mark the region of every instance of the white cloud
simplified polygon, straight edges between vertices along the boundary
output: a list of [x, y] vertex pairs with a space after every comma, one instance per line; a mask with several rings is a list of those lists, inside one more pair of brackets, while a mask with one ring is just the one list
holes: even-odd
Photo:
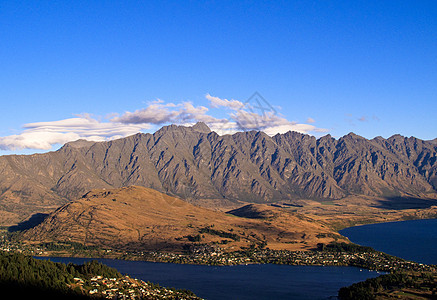
[[297, 123], [297, 122], [290, 121], [279, 115], [272, 112], [267, 112], [262, 115], [255, 113], [244, 111], [239, 111], [232, 116], [236, 121], [239, 126], [239, 130], [259, 130], [263, 131], [269, 135], [274, 135], [278, 133], [284, 133], [290, 131], [294, 131], [302, 133], [319, 132], [327, 132], [327, 129], [319, 128], [315, 127], [314, 125]]
[[[206, 98], [212, 107], [218, 108], [223, 107], [227, 109], [228, 119], [217, 118], [209, 114], [209, 109], [204, 106], [195, 106], [191, 102], [173, 103], [165, 103], [162, 99], [147, 103], [147, 108], [139, 109], [133, 112], [128, 111], [121, 115], [115, 114], [108, 114], [106, 121], [99, 120], [86, 113], [78, 115], [74, 118], [55, 121], [31, 123], [23, 125], [23, 131], [19, 134], [0, 137], [0, 149], [5, 150], [30, 149], [39, 149], [48, 150], [57, 144], [63, 144], [73, 140], [82, 139], [94, 141], [104, 141], [128, 136], [153, 127], [157, 125], [172, 124], [186, 125], [195, 123], [199, 121], [205, 122], [211, 129], [219, 134], [232, 134], [238, 131], [251, 130], [260, 130], [272, 135], [289, 131], [297, 131], [302, 133], [319, 132], [328, 132], [328, 129], [318, 128], [310, 124], [300, 124], [288, 120], [273, 109], [268, 104], [266, 109], [236, 100], [223, 99], [206, 94]], [[308, 118], [307, 123], [312, 123], [313, 119]]]
[[[253, 130], [259, 130], [271, 135], [279, 133], [284, 133], [288, 131], [296, 131], [301, 133], [318, 132], [328, 132], [329, 130], [322, 128], [318, 128], [309, 124], [299, 124], [296, 122], [290, 121], [279, 114], [267, 103], [262, 103], [258, 102], [254, 103], [243, 103], [237, 100], [233, 100], [221, 99], [207, 94], [206, 98], [210, 101], [212, 106], [217, 107], [222, 106], [234, 110], [229, 115], [231, 120], [223, 124], [226, 133], [233, 133], [238, 131]], [[308, 118], [307, 123], [315, 122], [314, 119]], [[218, 131], [224, 131], [220, 127]]]
[[143, 129], [149, 128], [146, 126], [127, 125], [113, 122], [101, 122], [88, 116], [85, 116], [49, 122], [41, 122], [25, 124], [23, 132], [19, 134], [2, 137], [0, 137], [0, 149], [5, 150], [30, 149], [35, 149], [50, 150], [55, 144], [62, 144], [79, 139], [84, 139], [94, 141], [102, 141], [109, 140], [134, 134]]
[[245, 104], [237, 100], [232, 100], [222, 99], [218, 97], [211, 96], [210, 94], [206, 94], [206, 96], [205, 96], [210, 102], [211, 106], [216, 108], [223, 107], [229, 108], [233, 110], [238, 110], [243, 108]]
[[159, 102], [155, 102], [151, 104], [146, 108], [137, 110], [134, 112], [126, 112], [121, 116], [112, 118], [111, 121], [126, 124], [150, 124], [159, 125], [167, 123], [179, 123], [191, 120], [200, 119], [205, 118], [208, 108], [201, 106], [195, 107], [189, 102], [183, 102], [180, 104], [169, 103], [165, 104], [161, 101]]
[[160, 101], [149, 104], [148, 108], [136, 110], [135, 112], [126, 112], [120, 117], [115, 117], [110, 121], [117, 122], [127, 124], [145, 124], [149, 123], [156, 124], [162, 124], [167, 122], [171, 122], [179, 113], [176, 111], [172, 111], [171, 108], [175, 106], [171, 103], [167, 104], [164, 104]]

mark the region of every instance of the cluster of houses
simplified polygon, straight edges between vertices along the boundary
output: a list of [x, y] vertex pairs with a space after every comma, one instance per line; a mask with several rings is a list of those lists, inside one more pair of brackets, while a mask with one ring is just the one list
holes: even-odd
[[258, 249], [247, 251], [224, 252], [217, 248], [212, 251], [195, 251], [190, 254], [181, 254], [157, 252], [140, 252], [136, 254], [144, 260], [164, 262], [215, 265], [234, 265], [256, 263], [265, 263], [295, 265], [347, 266], [355, 266], [372, 270], [388, 272], [401, 271], [417, 271], [434, 272], [437, 270], [436, 266], [431, 266], [415, 262], [408, 261], [376, 251], [362, 252], [339, 252], [317, 251], [294, 251], [280, 250]]
[[436, 266], [423, 264], [406, 260], [389, 255], [378, 251], [348, 252], [309, 251], [294, 251], [272, 250], [260, 250], [254, 251], [251, 255], [251, 260], [261, 262], [297, 265], [319, 265], [326, 266], [330, 265], [339, 266], [355, 266], [372, 270], [388, 272], [403, 271], [436, 272]]
[[103, 296], [108, 299], [188, 299], [201, 299], [184, 291], [169, 289], [145, 282], [144, 281], [126, 276], [119, 278], [105, 278], [101, 276], [96, 276], [89, 279], [74, 278], [75, 283], [70, 287], [74, 288], [79, 287], [91, 295], [98, 295]]

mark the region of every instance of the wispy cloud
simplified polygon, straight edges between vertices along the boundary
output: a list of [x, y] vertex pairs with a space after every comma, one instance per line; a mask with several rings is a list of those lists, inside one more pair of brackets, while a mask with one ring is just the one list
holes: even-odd
[[306, 123], [315, 123], [316, 122], [313, 118], [309, 117], [308, 117], [306, 121]]
[[[222, 99], [209, 94], [205, 95], [210, 108], [225, 108], [229, 118], [217, 118], [210, 114], [209, 108], [205, 106], [196, 106], [189, 102], [175, 103], [158, 100], [147, 103], [147, 107], [131, 112], [127, 111], [122, 114], [110, 114], [107, 118], [102, 120], [87, 114], [78, 115], [73, 118], [55, 121], [31, 123], [23, 125], [21, 134], [0, 137], [0, 150], [35, 149], [50, 150], [54, 145], [66, 143], [70, 141], [81, 139], [96, 141], [105, 141], [127, 136], [162, 125], [168, 124], [191, 125], [199, 121], [206, 123], [211, 129], [219, 134], [230, 134], [244, 130], [260, 130], [272, 135], [289, 131], [297, 131], [303, 133], [326, 133], [328, 129], [318, 128], [311, 124], [301, 124], [288, 120], [274, 110], [257, 111], [247, 103], [236, 100]], [[314, 119], [308, 118], [306, 123], [314, 123]]]
[[206, 94], [206, 100], [207, 98], [210, 102], [210, 105], [213, 107], [217, 108], [222, 107], [228, 108], [234, 110], [239, 110], [241, 109], [246, 105], [242, 102], [237, 100], [231, 99], [233, 100], [222, 99], [218, 97], [211, 96], [210, 94]]
[[133, 124], [128, 125], [112, 122], [102, 122], [87, 116], [78, 116], [80, 117], [66, 119], [57, 121], [31, 123], [23, 125], [23, 131], [19, 134], [0, 137], [0, 149], [5, 150], [30, 149], [35, 149], [50, 150], [55, 144], [62, 144], [79, 139], [83, 139], [95, 141], [104, 141], [123, 137], [134, 134], [141, 130], [148, 128], [144, 126], [137, 126]]
[[380, 121], [379, 117], [375, 115], [371, 115], [373, 116], [370, 118], [366, 116], [362, 116], [356, 119], [359, 121], [362, 122], [376, 121]]
[[233, 133], [237, 131], [248, 130], [259, 130], [271, 135], [279, 133], [284, 133], [288, 131], [295, 131], [305, 133], [315, 132], [320, 133], [328, 132], [329, 130], [322, 128], [317, 128], [316, 126], [309, 124], [303, 124], [288, 120], [280, 114], [268, 103], [263, 99], [254, 103], [248, 102], [243, 103], [242, 101], [222, 99], [207, 94], [206, 98], [211, 102], [211, 106], [216, 107], [225, 107], [232, 111], [229, 114], [229, 121], [227, 121], [225, 128], [216, 128], [214, 131], [226, 133]]
[[188, 102], [183, 102], [179, 104], [169, 103], [164, 103], [160, 101], [158, 102], [153, 102], [143, 109], [140, 109], [133, 112], [125, 112], [122, 116], [118, 116], [111, 119], [111, 121], [126, 124], [150, 124], [159, 125], [167, 123], [179, 123], [184, 120], [189, 120], [194, 119], [198, 116], [204, 116], [209, 109], [203, 106], [194, 107], [192, 103]]

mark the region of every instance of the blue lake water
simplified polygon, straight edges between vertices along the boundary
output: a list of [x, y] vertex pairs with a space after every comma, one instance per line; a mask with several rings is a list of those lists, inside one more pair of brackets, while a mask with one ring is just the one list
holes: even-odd
[[401, 258], [427, 264], [437, 264], [437, 219], [430, 219], [428, 220], [416, 220], [366, 225], [348, 228], [340, 231], [341, 234], [347, 237], [353, 242], [362, 245], [369, 246], [375, 249]]
[[[191, 290], [199, 296], [210, 300], [223, 299], [336, 299], [339, 288], [373, 277], [379, 276], [379, 273], [352, 267], [287, 266], [283, 265], [256, 265], [226, 266], [222, 267], [158, 263], [102, 259], [96, 259], [101, 262], [133, 277], [152, 282], [168, 287], [182, 288]], [[437, 219], [431, 219], [366, 225], [344, 229], [339, 232], [357, 244], [369, 246], [381, 251], [410, 260], [430, 264], [437, 264]], [[58, 262], [80, 264], [91, 259], [83, 258], [43, 258]]]
[[[199, 296], [209, 300], [222, 299], [308, 299], [336, 299], [339, 288], [373, 277], [378, 277], [379, 273], [352, 267], [329, 267], [309, 266], [263, 265], [218, 266], [208, 266], [145, 262], [104, 259], [96, 259], [99, 261], [118, 270], [124, 274], [147, 281], [157, 283], [163, 286], [187, 289], [191, 290]], [[83, 258], [52, 258], [42, 258], [65, 263], [70, 262], [80, 264], [91, 259]]]

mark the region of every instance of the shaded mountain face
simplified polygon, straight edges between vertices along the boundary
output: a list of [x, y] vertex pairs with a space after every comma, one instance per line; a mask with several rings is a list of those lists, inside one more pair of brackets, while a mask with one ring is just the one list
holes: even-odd
[[139, 134], [107, 142], [87, 142], [82, 140], [65, 144], [59, 151], [42, 154], [2, 156], [0, 160], [0, 209], [4, 220], [18, 220], [35, 212], [42, 212], [46, 209], [52, 209], [81, 196], [93, 188], [118, 188], [133, 185], [148, 187], [166, 193], [175, 195], [194, 203], [207, 199], [220, 203], [225, 200], [261, 203], [300, 198], [323, 199], [338, 199], [351, 194], [390, 197], [394, 198], [405, 195], [420, 197], [437, 193], [437, 144], [412, 137], [408, 138], [396, 135], [386, 139], [379, 137], [369, 140], [351, 133], [337, 140], [328, 135], [317, 139], [313, 136], [292, 132], [270, 136], [262, 132], [252, 131], [220, 136], [201, 122], [192, 127], [171, 125], [162, 128], [153, 134]]
[[[82, 244], [119, 249], [165, 251], [182, 250], [185, 245], [206, 244], [219, 243], [223, 248], [235, 250], [253, 244], [263, 243], [274, 249], [284, 249], [297, 250], [315, 248], [319, 242], [330, 243], [341, 236], [322, 223], [302, 215], [285, 210], [260, 204], [250, 205], [243, 211], [238, 213], [239, 217], [195, 206], [177, 198], [143, 187], [132, 186], [118, 189], [93, 190], [77, 200], [68, 203], [51, 213], [43, 222], [19, 235], [25, 240], [41, 242], [54, 241], [67, 241], [78, 242]], [[258, 219], [247, 218], [245, 214], [255, 214]]]

